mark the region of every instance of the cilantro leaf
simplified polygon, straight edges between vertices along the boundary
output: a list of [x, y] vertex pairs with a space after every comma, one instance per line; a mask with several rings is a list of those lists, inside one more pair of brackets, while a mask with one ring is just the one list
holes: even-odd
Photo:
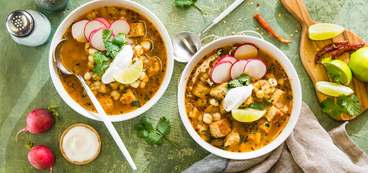
[[157, 129], [161, 134], [165, 135], [169, 133], [171, 126], [170, 128], [170, 123], [168, 119], [165, 117], [161, 117], [157, 125]]
[[94, 73], [100, 76], [101, 76], [108, 67], [109, 65], [109, 59], [104, 55], [100, 52], [97, 52], [93, 54], [93, 57], [95, 64], [94, 68], [92, 70]]
[[105, 42], [106, 54], [106, 55], [112, 58], [116, 57], [116, 56], [120, 50], [120, 47], [116, 45], [111, 42], [107, 42], [106, 44]]
[[332, 97], [330, 97], [328, 98], [322, 102], [321, 103], [322, 111], [326, 113], [332, 117], [332, 118], [337, 119], [338, 119], [338, 118], [344, 111], [341, 106], [340, 106], [336, 103], [336, 99]]
[[257, 102], [253, 103], [248, 107], [251, 108], [259, 110], [264, 110], [266, 106], [270, 105], [270, 103], [265, 101], [266, 102]]
[[149, 131], [148, 131], [144, 129], [137, 129], [137, 133], [138, 137], [145, 138], [148, 136]]
[[361, 112], [361, 105], [359, 100], [356, 95], [353, 95], [349, 96], [343, 96], [335, 98], [331, 97], [328, 98], [321, 103], [322, 111], [326, 113], [332, 117], [333, 118], [339, 120], [341, 120], [341, 114], [345, 113], [352, 117], [358, 116]]
[[137, 100], [135, 100], [131, 102], [131, 106], [135, 107], [139, 107], [140, 106], [140, 102]]
[[175, 4], [177, 7], [186, 8], [190, 7], [190, 6], [194, 5], [197, 0], [175, 0]]
[[157, 145], [161, 144], [162, 142], [163, 135], [157, 131], [155, 130], [151, 131], [149, 131], [148, 135], [145, 139], [146, 142], [152, 145], [156, 144]]
[[192, 7], [196, 8], [203, 16], [204, 13], [201, 8], [199, 8], [196, 4], [197, 0], [175, 0], [175, 3], [176, 7], [183, 8], [187, 8]]
[[361, 105], [359, 100], [357, 96], [353, 95], [349, 96], [346, 96], [340, 97], [340, 103], [345, 109], [347, 114], [354, 116], [352, 117], [358, 116], [361, 112]]
[[165, 117], [161, 117], [155, 128], [154, 128], [153, 124], [149, 118], [143, 117], [137, 125], [136, 123], [135, 129], [136, 127], [138, 137], [143, 138], [148, 144], [153, 145], [158, 145], [162, 144], [163, 138], [169, 133], [170, 129], [171, 128], [170, 123]]
[[125, 34], [121, 33], [118, 34], [114, 37], [113, 38], [112, 31], [110, 30], [105, 29], [104, 31], [103, 29], [103, 37], [104, 45], [106, 49], [106, 56], [107, 56], [112, 59], [115, 58], [118, 53], [123, 46], [127, 44], [127, 39]]
[[107, 29], [104, 29], [103, 32], [103, 41], [106, 45], [106, 42], [109, 42], [111, 39], [112, 35], [112, 31]]
[[122, 33], [120, 33], [116, 35], [112, 41], [113, 44], [121, 47], [124, 45], [128, 44], [126, 35]]
[[142, 129], [150, 131], [155, 129], [154, 128], [151, 121], [147, 117], [143, 117], [137, 125], [136, 128], [138, 129]]
[[245, 86], [250, 84], [251, 82], [251, 80], [249, 76], [245, 74], [243, 74], [236, 79], [231, 80], [228, 84], [228, 89], [239, 87]]

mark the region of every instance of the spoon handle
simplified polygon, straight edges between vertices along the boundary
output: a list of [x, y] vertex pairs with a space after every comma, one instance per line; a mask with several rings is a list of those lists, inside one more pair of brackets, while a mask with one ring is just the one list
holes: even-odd
[[210, 25], [201, 32], [201, 34], [205, 33], [206, 32], [222, 20], [228, 15], [235, 9], [243, 2], [245, 1], [243, 0], [235, 0], [229, 7], [222, 12], [219, 16], [214, 19]]
[[98, 116], [104, 123], [111, 135], [126, 159], [133, 170], [136, 170], [137, 168], [133, 160], [123, 142], [115, 128], [112, 123], [108, 118], [106, 113], [101, 105], [85, 81], [82, 76], [77, 75], [77, 77], [81, 83], [87, 94], [95, 107], [97, 111], [100, 116]]

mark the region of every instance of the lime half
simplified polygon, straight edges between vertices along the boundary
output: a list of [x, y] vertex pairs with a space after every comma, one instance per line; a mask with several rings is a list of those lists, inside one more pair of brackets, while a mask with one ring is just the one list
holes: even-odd
[[120, 69], [122, 70], [114, 75], [114, 79], [119, 82], [123, 84], [130, 84], [136, 81], [140, 76], [143, 70], [143, 65], [142, 61], [138, 60], [132, 64], [126, 67], [127, 68]]
[[329, 58], [325, 58], [321, 61], [324, 66], [325, 66], [327, 73], [329, 77], [333, 82], [340, 83], [346, 85], [347, 85], [351, 82], [352, 78], [352, 73], [348, 65], [344, 61], [337, 59], [332, 60]]
[[251, 122], [259, 120], [259, 119], [265, 115], [266, 111], [264, 110], [258, 110], [250, 108], [245, 108], [247, 109], [236, 109], [232, 110], [232, 117], [236, 120], [242, 122]]
[[324, 81], [320, 81], [316, 83], [316, 87], [318, 91], [329, 96], [337, 97], [342, 96], [347, 96], [353, 94], [354, 92], [351, 88], [346, 86], [330, 82]]
[[316, 23], [318, 24], [311, 25], [309, 28], [309, 38], [312, 40], [325, 40], [333, 38], [340, 34], [344, 31], [344, 28], [342, 26], [334, 24], [326, 23]]

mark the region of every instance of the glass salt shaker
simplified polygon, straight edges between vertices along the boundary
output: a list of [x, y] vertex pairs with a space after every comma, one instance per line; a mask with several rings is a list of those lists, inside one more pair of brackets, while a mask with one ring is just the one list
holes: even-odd
[[49, 36], [51, 32], [51, 25], [49, 21], [46, 16], [45, 16], [39, 12], [31, 10], [17, 10], [10, 13], [7, 18], [6, 22], [6, 26], [9, 33], [11, 37], [16, 43], [27, 46], [35, 47], [43, 44], [47, 41]]

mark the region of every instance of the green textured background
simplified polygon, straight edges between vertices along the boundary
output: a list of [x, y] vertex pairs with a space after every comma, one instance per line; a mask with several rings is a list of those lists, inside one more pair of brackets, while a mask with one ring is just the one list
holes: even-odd
[[[54, 172], [131, 172], [127, 163], [120, 153], [109, 134], [101, 123], [89, 120], [79, 115], [68, 107], [57, 94], [52, 84], [48, 70], [48, 52], [49, 44], [34, 48], [20, 46], [14, 43], [6, 32], [4, 23], [6, 15], [11, 11], [17, 9], [36, 9], [33, 0], [0, 0], [1, 7], [0, 16], [0, 166], [0, 172], [14, 173], [21, 172], [38, 172], [27, 163], [27, 150], [24, 146], [24, 142], [15, 143], [14, 134], [23, 127], [26, 113], [36, 107], [46, 107], [50, 104], [59, 106], [61, 117], [51, 131], [41, 135], [23, 135], [24, 139], [30, 140], [37, 144], [45, 144], [52, 148], [57, 158]], [[161, 146], [157, 147], [150, 146], [137, 137], [133, 128], [139, 118], [124, 122], [114, 123], [138, 167], [138, 172], [179, 172], [208, 154], [195, 143], [186, 132], [179, 119], [176, 102], [176, 94], [178, 79], [185, 64], [175, 63], [175, 70], [169, 87], [165, 94], [156, 105], [144, 114], [156, 120], [162, 116], [167, 116], [172, 123], [172, 130], [168, 137], [171, 141], [176, 141], [177, 145], [173, 145], [166, 142]], [[294, 41], [289, 45], [282, 45], [265, 34], [265, 39], [273, 43], [288, 55], [296, 68], [303, 86], [303, 100], [309, 104], [323, 126], [327, 129], [333, 128], [339, 124], [322, 113], [318, 103], [311, 83], [299, 60], [298, 47], [300, 26], [285, 10], [277, 0], [247, 0], [244, 4], [209, 32], [218, 35], [227, 35], [244, 30], [259, 30], [258, 26], [252, 17], [257, 11], [263, 14], [276, 31]], [[174, 6], [174, 0], [138, 0], [136, 1], [154, 12], [164, 23], [171, 35], [184, 30], [199, 32], [203, 28], [217, 15], [234, 0], [198, 0], [198, 6], [205, 11], [204, 17], [194, 8], [186, 10], [178, 9]], [[98, 130], [103, 139], [102, 151], [97, 160], [85, 166], [74, 166], [61, 157], [57, 144], [58, 138], [64, 128], [75, 122], [82, 122], [90, 124]], [[312, 17], [318, 21], [336, 23], [340, 24], [351, 29], [367, 40], [368, 16], [366, 0], [305, 0]], [[368, 116], [367, 112], [348, 124], [348, 131], [354, 142], [368, 152]], [[88, 1], [86, 0], [70, 0], [67, 9], [62, 12], [47, 15], [51, 21], [53, 32], [64, 17], [78, 6]], [[257, 3], [261, 5], [257, 8]]]

